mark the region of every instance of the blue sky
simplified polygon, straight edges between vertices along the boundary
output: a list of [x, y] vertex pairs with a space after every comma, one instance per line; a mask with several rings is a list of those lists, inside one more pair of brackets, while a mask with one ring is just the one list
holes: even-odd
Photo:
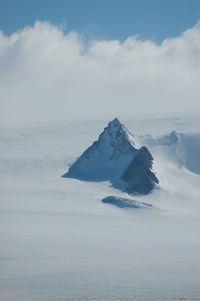
[[200, 18], [200, 0], [56, 0], [0, 0], [0, 28], [6, 34], [10, 34], [15, 31], [21, 29], [27, 25], [33, 25], [36, 20], [47, 21], [57, 25], [62, 24], [66, 24], [66, 31], [74, 30], [80, 33], [84, 33], [85, 37], [89, 39], [95, 38], [102, 39], [118, 39], [122, 41], [132, 35], [139, 35], [141, 39], [151, 39], [158, 43], [167, 38], [177, 36], [188, 28], [193, 27]]

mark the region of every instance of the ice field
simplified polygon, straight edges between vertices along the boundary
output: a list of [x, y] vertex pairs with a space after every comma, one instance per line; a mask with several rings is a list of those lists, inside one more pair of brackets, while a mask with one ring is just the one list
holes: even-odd
[[[150, 150], [154, 158], [153, 168], [160, 182], [158, 188], [148, 195], [142, 196], [131, 196], [111, 187], [109, 182], [89, 182], [61, 177], [78, 156], [96, 139], [110, 120], [68, 121], [9, 126], [0, 129], [0, 184], [1, 188], [0, 213], [0, 301], [77, 301], [81, 300], [98, 301], [124, 300], [123, 301], [200, 300], [200, 146], [200, 123], [198, 117], [162, 118], [134, 118], [119, 119], [134, 135], [136, 146], [146, 145]], [[109, 204], [102, 203], [101, 200], [110, 195], [128, 198], [152, 204], [152, 208], [119, 208]], [[178, 142], [174, 143], [171, 131], [176, 131], [179, 138]]]

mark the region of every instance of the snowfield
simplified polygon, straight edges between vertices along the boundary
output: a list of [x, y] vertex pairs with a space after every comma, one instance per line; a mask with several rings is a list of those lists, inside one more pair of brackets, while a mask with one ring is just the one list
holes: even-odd
[[[66, 301], [93, 300], [100, 301], [121, 300], [125, 301], [200, 300], [200, 135], [200, 123], [197, 117], [150, 119], [128, 118], [120, 121], [135, 135], [134, 139], [137, 148], [146, 144], [154, 158], [153, 169], [160, 182], [158, 186], [151, 194], [143, 196], [131, 196], [111, 187], [109, 182], [91, 182], [61, 177], [69, 167], [98, 136], [110, 120], [84, 121], [68, 121], [12, 126], [0, 129], [0, 183], [1, 189], [0, 212], [0, 301]], [[148, 209], [120, 208], [101, 201], [108, 196], [134, 200], [138, 203], [152, 204]]]

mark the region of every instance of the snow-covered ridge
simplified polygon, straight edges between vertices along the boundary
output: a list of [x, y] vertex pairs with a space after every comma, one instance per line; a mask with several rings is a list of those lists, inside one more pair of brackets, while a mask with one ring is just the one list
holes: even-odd
[[178, 133], [174, 131], [167, 135], [155, 138], [150, 138], [144, 139], [144, 143], [148, 145], [152, 149], [157, 150], [170, 160], [177, 164], [180, 167], [184, 167], [193, 173], [200, 174], [200, 134], [196, 133]]

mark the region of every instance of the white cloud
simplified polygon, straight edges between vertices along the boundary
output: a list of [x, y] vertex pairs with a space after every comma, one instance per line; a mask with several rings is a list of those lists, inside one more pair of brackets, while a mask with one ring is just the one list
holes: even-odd
[[92, 41], [89, 46], [85, 45], [80, 35], [74, 32], [65, 34], [58, 28], [48, 23], [36, 22], [33, 27], [26, 27], [21, 31], [8, 36], [0, 32], [0, 85], [1, 123], [12, 123], [80, 118], [104, 117], [126, 114], [156, 113], [160, 114], [186, 112], [197, 113], [200, 96], [200, 23], [185, 32], [180, 37], [164, 40], [160, 46], [151, 41], [143, 41], [135, 37], [129, 37], [123, 44], [116, 40], [110, 41]]

